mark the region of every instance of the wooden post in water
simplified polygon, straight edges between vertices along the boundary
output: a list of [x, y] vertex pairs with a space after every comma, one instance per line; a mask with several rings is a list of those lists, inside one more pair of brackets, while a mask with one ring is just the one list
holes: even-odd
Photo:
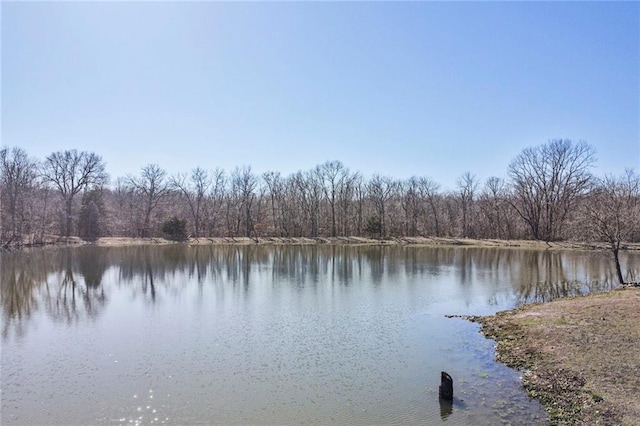
[[439, 387], [439, 396], [444, 399], [448, 401], [453, 401], [453, 380], [451, 376], [447, 373], [443, 371], [441, 374], [441, 383]]

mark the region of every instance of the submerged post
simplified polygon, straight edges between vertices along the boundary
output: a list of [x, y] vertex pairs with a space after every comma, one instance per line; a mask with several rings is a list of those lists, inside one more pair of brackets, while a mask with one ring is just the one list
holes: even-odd
[[441, 383], [439, 387], [439, 397], [448, 401], [453, 401], [453, 380], [451, 376], [447, 373], [443, 371], [441, 374]]

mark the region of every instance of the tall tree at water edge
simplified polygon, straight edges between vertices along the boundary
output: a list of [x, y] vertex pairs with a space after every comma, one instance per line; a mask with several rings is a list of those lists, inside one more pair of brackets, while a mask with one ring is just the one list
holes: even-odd
[[608, 243], [615, 263], [617, 277], [620, 284], [624, 284], [625, 280], [623, 276], [619, 258], [619, 252], [624, 241], [638, 241], [640, 237], [640, 175], [629, 169], [619, 176], [606, 176], [597, 181], [586, 204], [586, 213], [585, 228], [589, 233], [588, 238], [597, 241], [604, 241]]
[[65, 208], [65, 218], [64, 233], [66, 237], [71, 236], [73, 219], [73, 205], [74, 197], [81, 191], [101, 187], [107, 183], [108, 177], [102, 157], [96, 154], [83, 151], [79, 152], [75, 150], [70, 150], [55, 152], [48, 156], [44, 163], [42, 175], [45, 183], [51, 183], [61, 195]]
[[595, 151], [590, 145], [582, 141], [576, 143], [566, 139], [554, 139], [545, 144], [523, 150], [509, 165], [508, 170], [512, 186], [512, 205], [528, 226], [534, 239], [552, 241], [562, 237], [562, 231], [568, 215], [574, 207], [579, 197], [586, 193], [592, 181], [591, 167], [595, 164]]

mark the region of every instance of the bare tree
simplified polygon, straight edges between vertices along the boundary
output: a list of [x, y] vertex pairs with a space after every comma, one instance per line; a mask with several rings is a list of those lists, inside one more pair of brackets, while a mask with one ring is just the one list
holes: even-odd
[[283, 203], [284, 187], [284, 180], [279, 172], [271, 172], [271, 171], [263, 174], [262, 178], [266, 186], [269, 193], [273, 234], [279, 236], [283, 236], [284, 222], [281, 207]]
[[377, 175], [374, 175], [369, 183], [368, 188], [369, 195], [372, 201], [381, 225], [380, 235], [383, 237], [387, 235], [387, 217], [388, 203], [395, 193], [397, 185], [390, 177]]
[[472, 227], [470, 223], [471, 221], [473, 207], [474, 205], [475, 195], [478, 185], [477, 178], [471, 172], [466, 172], [457, 180], [458, 193], [458, 197], [462, 213], [462, 236], [466, 238], [472, 236]]
[[142, 196], [144, 203], [144, 221], [141, 233], [141, 237], [147, 237], [151, 235], [150, 228], [151, 213], [156, 208], [158, 204], [169, 192], [169, 185], [166, 179], [166, 171], [162, 169], [156, 164], [150, 164], [142, 168], [140, 176], [138, 177], [129, 176], [128, 181], [138, 195]]
[[367, 195], [367, 184], [362, 175], [358, 174], [354, 177], [353, 184], [355, 215], [354, 220], [354, 227], [358, 236], [363, 235], [364, 225], [365, 206]]
[[339, 224], [340, 234], [344, 236], [349, 236], [352, 229], [349, 225], [350, 221], [349, 214], [353, 214], [357, 183], [360, 179], [360, 175], [357, 173], [350, 173], [347, 168], [345, 178], [339, 188], [338, 194], [339, 216]]
[[332, 161], [321, 164], [319, 171], [323, 186], [322, 187], [324, 195], [330, 206], [331, 228], [331, 236], [334, 237], [337, 235], [336, 217], [336, 204], [338, 195], [342, 190], [349, 173], [349, 172], [341, 162], [337, 161]]
[[0, 236], [0, 242], [7, 244], [14, 240], [23, 238], [25, 232], [35, 225], [30, 223], [28, 211], [32, 193], [35, 189], [38, 170], [38, 164], [36, 160], [30, 158], [23, 149], [15, 147], [10, 150], [6, 148], [0, 149], [0, 225], [1, 229]]
[[258, 183], [258, 179], [252, 172], [251, 167], [246, 166], [244, 167], [235, 169], [232, 175], [232, 193], [236, 196], [239, 201], [239, 210], [238, 223], [243, 222], [244, 224], [244, 235], [247, 237], [251, 237], [254, 230], [254, 223], [251, 214], [251, 209], [256, 197], [255, 190]]
[[170, 179], [170, 185], [181, 191], [187, 202], [193, 221], [194, 233], [194, 237], [199, 239], [201, 228], [203, 211], [205, 208], [207, 194], [212, 184], [212, 179], [206, 170], [198, 167], [192, 170], [189, 180], [187, 180], [186, 174], [178, 174]]
[[607, 176], [598, 180], [586, 204], [587, 219], [584, 223], [589, 231], [592, 239], [606, 241], [609, 245], [615, 264], [617, 276], [620, 284], [625, 283], [621, 268], [619, 257], [619, 252], [624, 242], [640, 240], [640, 176], [630, 169], [620, 176]]
[[207, 224], [207, 235], [212, 236], [216, 235], [219, 219], [227, 191], [227, 179], [224, 170], [217, 168], [211, 174], [212, 185], [208, 195], [204, 217]]
[[513, 189], [512, 205], [529, 227], [533, 238], [541, 240], [550, 241], [560, 238], [562, 234], [562, 228], [577, 199], [588, 189], [591, 181], [590, 169], [595, 161], [594, 149], [585, 142], [574, 143], [570, 140], [556, 139], [542, 145], [522, 151], [510, 164], [508, 170]]
[[481, 224], [482, 228], [481, 235], [482, 238], [503, 238], [508, 234], [504, 229], [508, 225], [505, 217], [506, 193], [506, 186], [504, 180], [498, 177], [492, 176], [487, 179], [478, 201], [482, 217]]
[[292, 181], [295, 191], [295, 196], [300, 204], [302, 216], [299, 220], [302, 222], [299, 224], [300, 230], [300, 235], [305, 234], [310, 237], [315, 238], [319, 236], [320, 206], [323, 197], [322, 180], [319, 166], [307, 172], [299, 172], [292, 176]]
[[[433, 229], [435, 233], [435, 236], [440, 236], [440, 225], [437, 201], [440, 185], [431, 179], [429, 178], [423, 177], [419, 179], [418, 188], [420, 199], [428, 204], [428, 210], [433, 221]], [[425, 233], [429, 229], [425, 222]], [[425, 219], [429, 215], [425, 214]]]
[[400, 200], [401, 206], [404, 213], [404, 233], [408, 236], [415, 237], [418, 233], [418, 222], [422, 209], [422, 200], [420, 199], [419, 188], [419, 179], [415, 176], [399, 184], [399, 187], [401, 195]]
[[42, 174], [45, 182], [53, 184], [60, 194], [65, 204], [65, 237], [70, 236], [72, 231], [73, 205], [74, 198], [80, 191], [94, 187], [100, 187], [107, 182], [108, 176], [105, 171], [105, 164], [100, 156], [94, 153], [89, 153], [84, 151], [80, 152], [73, 150], [55, 152], [48, 156], [45, 161]]

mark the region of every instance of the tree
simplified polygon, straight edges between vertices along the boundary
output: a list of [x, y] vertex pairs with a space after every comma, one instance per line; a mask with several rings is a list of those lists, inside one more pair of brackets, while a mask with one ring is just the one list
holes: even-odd
[[506, 202], [507, 198], [506, 195], [507, 191], [504, 179], [493, 176], [487, 179], [478, 201], [479, 209], [482, 214], [482, 219], [481, 224], [483, 228], [480, 234], [481, 238], [511, 238], [510, 225], [507, 216], [507, 208], [510, 208]]
[[81, 206], [78, 218], [78, 235], [85, 240], [95, 240], [105, 232], [104, 215], [104, 209], [103, 190], [100, 188], [87, 191], [83, 194]]
[[640, 176], [630, 169], [620, 176], [607, 176], [598, 180], [587, 201], [586, 205], [587, 219], [585, 223], [590, 233], [590, 237], [599, 241], [603, 240], [607, 242], [612, 253], [618, 279], [620, 284], [625, 284], [619, 259], [619, 252], [624, 241], [636, 241], [640, 239]]
[[368, 216], [364, 224], [363, 229], [368, 234], [377, 236], [381, 238], [383, 230], [382, 222], [378, 216]]
[[227, 190], [227, 179], [224, 171], [218, 168], [216, 168], [211, 175], [211, 188], [208, 194], [207, 199], [206, 207], [204, 215], [204, 220], [207, 225], [207, 235], [212, 236], [216, 235], [216, 229], [218, 226], [218, 221]]
[[394, 194], [397, 186], [395, 182], [390, 177], [382, 176], [375, 174], [369, 183], [368, 188], [369, 193], [381, 224], [380, 236], [382, 237], [387, 235], [387, 222], [386, 220], [388, 207], [388, 203]]
[[186, 232], [187, 220], [185, 219], [180, 219], [175, 216], [174, 217], [164, 222], [162, 226], [162, 231], [168, 239], [179, 241], [183, 241], [187, 239], [187, 230]]
[[402, 209], [404, 213], [404, 233], [408, 236], [415, 237], [418, 233], [418, 219], [422, 210], [422, 201], [419, 196], [419, 180], [416, 176], [411, 178], [401, 183], [399, 187], [401, 195], [400, 201]]
[[21, 239], [26, 227], [31, 224], [29, 220], [28, 205], [36, 184], [38, 169], [38, 164], [36, 160], [30, 158], [23, 149], [15, 147], [10, 150], [6, 148], [0, 149], [0, 206], [1, 210], [0, 221], [1, 226], [0, 235], [0, 241], [7, 244], [16, 239]]
[[348, 177], [349, 172], [340, 161], [332, 161], [331, 162], [327, 162], [320, 166], [319, 172], [323, 186], [322, 188], [324, 195], [330, 206], [331, 226], [331, 236], [335, 238], [337, 234], [336, 217], [336, 200], [344, 185]]
[[[440, 236], [440, 224], [437, 204], [438, 192], [441, 186], [430, 178], [423, 177], [419, 179], [419, 184], [418, 189], [421, 200], [425, 200], [429, 206], [429, 210], [433, 219], [433, 221], [435, 236]], [[425, 224], [425, 230], [427, 229], [426, 222]], [[425, 220], [427, 215], [425, 214]]]
[[470, 223], [470, 219], [473, 207], [475, 193], [478, 186], [477, 178], [469, 172], [465, 172], [457, 181], [458, 193], [458, 197], [462, 212], [462, 237], [470, 237], [472, 232]]
[[142, 168], [140, 177], [128, 177], [129, 184], [133, 187], [137, 194], [143, 197], [144, 201], [144, 223], [141, 232], [141, 237], [147, 237], [151, 235], [150, 228], [150, 224], [151, 214], [162, 198], [163, 198], [169, 193], [169, 185], [166, 179], [166, 171], [162, 169], [156, 164], [150, 164]]
[[585, 142], [574, 143], [570, 140], [557, 139], [536, 147], [524, 149], [510, 164], [508, 170], [513, 189], [511, 204], [529, 227], [534, 239], [549, 241], [555, 240], [561, 237], [563, 226], [577, 199], [588, 190], [592, 178], [590, 169], [595, 161], [594, 149]]
[[189, 181], [187, 183], [186, 175], [179, 174], [171, 179], [171, 185], [181, 191], [187, 201], [194, 224], [194, 237], [199, 239], [201, 227], [203, 211], [205, 207], [207, 193], [212, 184], [212, 180], [210, 176], [205, 170], [198, 167], [192, 171]]
[[42, 174], [45, 182], [53, 184], [60, 194], [64, 202], [65, 208], [65, 236], [69, 237], [72, 231], [73, 205], [74, 198], [80, 191], [92, 188], [98, 188], [104, 185], [108, 180], [108, 176], [105, 171], [105, 164], [100, 156], [96, 154], [83, 151], [79, 153], [76, 149], [64, 151], [54, 152], [46, 158], [44, 165]]
[[236, 168], [232, 175], [232, 193], [239, 202], [238, 210], [239, 208], [238, 224], [243, 221], [244, 225], [244, 236], [251, 237], [254, 230], [254, 225], [251, 214], [252, 206], [256, 196], [255, 192], [258, 182], [257, 177], [253, 174], [250, 166], [246, 167]]
[[113, 201], [111, 205], [113, 211], [111, 215], [112, 219], [111, 227], [118, 235], [122, 235], [132, 237], [137, 235], [136, 228], [136, 196], [134, 188], [130, 184], [127, 178], [120, 177], [116, 179], [114, 190], [110, 193]]
[[[357, 228], [357, 225], [350, 227], [349, 224], [350, 214], [353, 215], [354, 205], [354, 201], [356, 194], [356, 187], [361, 180], [360, 175], [357, 173], [350, 174], [347, 168], [347, 173], [344, 180], [339, 188], [338, 195], [340, 233], [344, 236], [349, 236], [353, 228]], [[356, 220], [351, 222], [358, 222]]]
[[279, 172], [271, 172], [271, 171], [263, 174], [262, 178], [269, 192], [272, 223], [272, 231], [274, 235], [283, 236], [284, 224], [284, 217], [280, 214], [283, 201], [284, 181]]

